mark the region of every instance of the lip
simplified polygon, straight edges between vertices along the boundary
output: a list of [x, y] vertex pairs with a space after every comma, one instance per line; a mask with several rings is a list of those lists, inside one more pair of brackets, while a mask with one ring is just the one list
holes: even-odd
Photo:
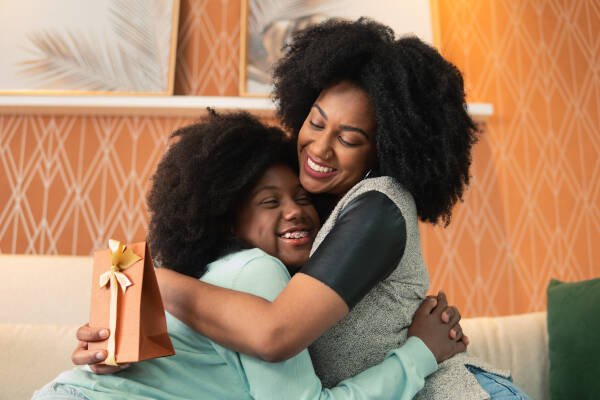
[[305, 154], [303, 166], [305, 172], [310, 176], [316, 179], [325, 179], [330, 177], [336, 174], [338, 170], [334, 169], [333, 171], [327, 173], [316, 171], [312, 169], [308, 166], [308, 159], [309, 159], [316, 164], [328, 168], [332, 168], [332, 167], [316, 161], [308, 155], [308, 151]]

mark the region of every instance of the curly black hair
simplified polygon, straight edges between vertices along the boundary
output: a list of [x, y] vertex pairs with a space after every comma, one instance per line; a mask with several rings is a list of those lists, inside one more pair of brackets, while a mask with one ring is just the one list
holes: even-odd
[[268, 167], [277, 164], [287, 165], [297, 172], [298, 165], [294, 142], [277, 127], [267, 127], [246, 112], [216, 115], [213, 111], [204, 121], [177, 130], [171, 136], [174, 142], [162, 158], [152, 179], [152, 186], [147, 199], [150, 218], [148, 240], [153, 259], [159, 265], [193, 277], [199, 277], [205, 272], [207, 264], [229, 253], [248, 246], [232, 234], [232, 227], [239, 204], [262, 176]]
[[278, 112], [284, 126], [296, 135], [321, 91], [343, 80], [350, 81], [363, 89], [369, 96], [375, 110], [376, 132], [376, 144], [379, 174], [392, 176], [412, 194], [416, 203], [418, 216], [422, 221], [449, 224], [453, 205], [460, 200], [469, 181], [469, 169], [471, 162], [471, 148], [477, 140], [478, 132], [466, 109], [462, 75], [454, 65], [447, 61], [434, 49], [415, 37], [394, 38], [394, 33], [389, 27], [365, 18], [354, 21], [329, 20], [296, 33], [274, 72], [274, 95], [279, 104]]

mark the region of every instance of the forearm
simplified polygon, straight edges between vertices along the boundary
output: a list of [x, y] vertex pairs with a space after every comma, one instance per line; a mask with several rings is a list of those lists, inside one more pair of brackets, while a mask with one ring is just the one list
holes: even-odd
[[332, 290], [320, 282], [303, 274], [297, 274], [272, 303], [260, 297], [211, 285], [166, 269], [158, 269], [157, 275], [165, 307], [174, 316], [208, 338], [230, 349], [267, 361], [275, 362], [285, 360], [297, 354], [316, 340], [319, 336], [347, 314], [348, 308], [342, 299]]
[[315, 373], [308, 352], [304, 351], [286, 362], [275, 364], [267, 363], [242, 355], [240, 359], [247, 379], [251, 396], [256, 399], [274, 399], [289, 398], [307, 400], [381, 400], [411, 399], [423, 387], [425, 378], [437, 369], [435, 358], [424, 343], [414, 336], [408, 340], [402, 347], [391, 351], [381, 363], [339, 383], [336, 387], [329, 389], [324, 388]]
[[338, 386], [331, 389], [328, 398], [343, 399], [349, 398], [356, 399], [411, 399], [423, 388], [425, 378], [437, 370], [437, 364], [433, 355], [420, 339], [412, 337], [400, 348], [389, 352], [383, 362], [370, 368], [355, 376], [341, 382]]

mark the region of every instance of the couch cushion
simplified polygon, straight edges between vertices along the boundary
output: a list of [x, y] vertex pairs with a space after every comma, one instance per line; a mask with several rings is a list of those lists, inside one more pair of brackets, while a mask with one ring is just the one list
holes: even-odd
[[548, 341], [545, 312], [533, 313], [500, 317], [481, 317], [461, 320], [461, 325], [464, 332], [471, 340], [468, 350], [471, 354], [475, 355], [497, 367], [510, 370], [515, 384], [519, 387], [533, 399], [540, 400], [549, 399], [549, 388], [548, 375], [549, 365], [547, 349]]
[[92, 258], [85, 256], [17, 255], [0, 254], [0, 272], [3, 278], [2, 288], [0, 292], [0, 304], [10, 304], [10, 307], [5, 307], [0, 315], [0, 323], [51, 324], [66, 324], [81, 325], [87, 322], [89, 318], [90, 290], [92, 275]]
[[59, 373], [73, 367], [70, 358], [71, 354], [77, 343], [75, 333], [79, 325], [65, 326], [52, 325], [10, 324], [0, 323], [0, 348], [2, 352], [0, 367], [0, 397], [7, 399], [30, 399], [33, 392], [56, 377]]
[[566, 283], [552, 279], [547, 290], [549, 345], [550, 367], [550, 391], [552, 399], [587, 399], [598, 398], [600, 391], [600, 278], [580, 282]]

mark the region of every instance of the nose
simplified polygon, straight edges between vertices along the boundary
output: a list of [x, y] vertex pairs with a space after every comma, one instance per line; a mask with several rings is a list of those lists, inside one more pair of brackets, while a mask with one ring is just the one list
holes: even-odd
[[331, 143], [331, 139], [332, 135], [330, 131], [326, 131], [315, 137], [312, 143], [311, 150], [311, 154], [319, 158], [323, 161], [329, 160], [332, 156], [333, 152]]
[[303, 219], [303, 208], [292, 199], [289, 199], [285, 204], [283, 211], [283, 216], [285, 220], [291, 221], [298, 220], [298, 221]]

